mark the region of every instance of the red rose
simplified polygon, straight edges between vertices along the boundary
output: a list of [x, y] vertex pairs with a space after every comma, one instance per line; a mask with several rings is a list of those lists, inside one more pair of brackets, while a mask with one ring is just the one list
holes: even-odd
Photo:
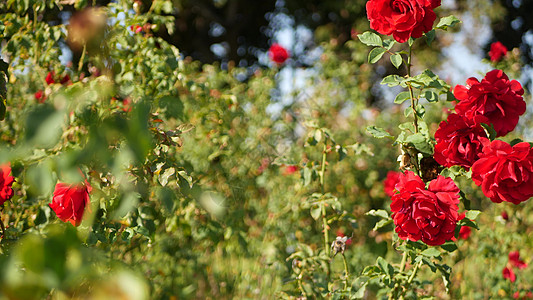
[[367, 16], [370, 22], [370, 27], [380, 33], [386, 35], [392, 35], [396, 41], [403, 43], [411, 37], [416, 38], [422, 37], [423, 33], [430, 31], [436, 18], [433, 9], [441, 5], [441, 0], [369, 0], [366, 4]]
[[476, 78], [469, 78], [467, 81], [467, 86], [457, 85], [454, 90], [454, 95], [459, 101], [455, 108], [457, 114], [461, 115], [468, 119], [472, 119], [478, 115], [482, 115], [488, 118], [489, 122], [493, 124], [495, 130], [498, 136], [504, 136], [515, 128], [520, 115], [524, 114], [526, 108], [526, 104], [523, 99], [524, 90], [519, 82], [515, 80], [510, 80], [504, 72], [500, 70], [493, 70], [486, 74], [480, 83]]
[[395, 185], [398, 183], [400, 175], [402, 175], [402, 173], [393, 171], [389, 171], [386, 178], [383, 183], [384, 185], [384, 190], [386, 194], [390, 197], [392, 197], [395, 193]]
[[527, 263], [520, 259], [520, 256], [518, 251], [513, 251], [508, 254], [508, 259], [512, 266], [521, 269], [523, 269], [527, 267]]
[[522, 142], [512, 146], [505, 142], [498, 140], [494, 140], [490, 144], [487, 142], [479, 159], [472, 166], [472, 178], [475, 184], [482, 187], [483, 193], [495, 203], [499, 203], [505, 201], [517, 204], [527, 200], [533, 196], [533, 152], [530, 147], [529, 143]]
[[63, 183], [58, 183], [55, 188], [53, 196], [53, 201], [49, 205], [50, 207], [62, 221], [71, 223], [75, 226], [79, 226], [82, 220], [85, 208], [89, 202], [89, 194], [92, 188], [85, 180], [85, 184], [71, 185]]
[[507, 54], [508, 50], [501, 42], [498, 41], [491, 44], [489, 54], [491, 61], [496, 62], [500, 60], [501, 58]]
[[505, 211], [504, 210], [501, 214], [501, 216], [506, 222], [509, 218], [509, 216], [507, 212]]
[[49, 71], [45, 79], [45, 80], [48, 85], [55, 83], [54, 76], [55, 76], [55, 72], [53, 71], [50, 72]]
[[448, 167], [459, 165], [468, 169], [477, 159], [483, 148], [482, 140], [487, 138], [486, 132], [480, 123], [488, 123], [488, 120], [483, 116], [477, 116], [473, 119], [465, 118], [456, 114], [450, 114], [446, 121], [441, 122], [435, 134], [436, 143], [435, 148], [434, 159], [443, 166]]
[[299, 170], [299, 167], [296, 165], [286, 165], [288, 166], [284, 166], [284, 170], [283, 170], [282, 174], [286, 176], [288, 175], [292, 175], [293, 174]]
[[502, 274], [504, 279], [508, 279], [512, 282], [515, 282], [516, 280], [516, 276], [514, 272], [511, 268], [506, 267], [502, 270]]
[[0, 205], [3, 205], [7, 200], [11, 199], [14, 193], [12, 188], [12, 184], [14, 181], [14, 177], [10, 175], [11, 171], [11, 168], [9, 164], [5, 164], [0, 166]]
[[269, 56], [272, 61], [278, 64], [282, 64], [287, 60], [289, 56], [289, 52], [283, 47], [278, 44], [274, 43], [275, 44], [272, 44], [269, 50]]
[[71, 80], [70, 76], [68, 74], [66, 75], [61, 79], [60, 83], [63, 84], [70, 82]]
[[470, 237], [471, 233], [471, 228], [467, 226], [462, 226], [459, 232], [459, 238], [462, 239], [466, 240]]
[[37, 91], [34, 95], [35, 99], [40, 103], [44, 103], [46, 97], [45, 96], [43, 90], [41, 90]]
[[427, 190], [423, 181], [411, 171], [408, 171], [404, 174], [400, 175], [399, 181], [395, 188], [400, 192], [392, 196], [391, 210], [394, 223], [396, 226], [396, 231], [401, 239], [415, 241], [421, 240], [428, 245], [440, 245], [453, 238], [458, 216], [459, 190], [453, 180], [440, 175], [435, 179], [430, 182]]

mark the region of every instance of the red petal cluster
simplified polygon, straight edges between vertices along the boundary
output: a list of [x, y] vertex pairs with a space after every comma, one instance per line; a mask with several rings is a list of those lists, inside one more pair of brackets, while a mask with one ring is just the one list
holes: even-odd
[[269, 50], [269, 56], [272, 61], [278, 64], [282, 64], [288, 59], [290, 54], [289, 53], [287, 49], [276, 43], [272, 44]]
[[517, 204], [527, 200], [533, 196], [533, 152], [528, 142], [522, 142], [512, 146], [505, 142], [499, 140], [495, 140], [484, 145], [483, 152], [480, 157], [472, 166], [472, 178], [475, 184], [482, 187], [483, 193], [495, 203], [499, 203], [505, 201]]
[[508, 279], [512, 282], [515, 282], [516, 280], [516, 276], [514, 272], [511, 268], [506, 267], [502, 270], [502, 274], [504, 279]]
[[423, 33], [430, 31], [436, 18], [436, 15], [433, 10], [441, 4], [441, 0], [369, 0], [366, 4], [367, 16], [370, 22], [370, 27], [380, 33], [386, 35], [392, 35], [396, 41], [403, 43], [411, 37], [416, 38], [422, 37]]
[[11, 168], [9, 164], [5, 164], [0, 166], [0, 205], [2, 205], [8, 200], [12, 198], [14, 193], [12, 187], [12, 185], [14, 181], [14, 177], [10, 175], [11, 173]]
[[487, 140], [487, 135], [480, 123], [488, 123], [488, 119], [483, 116], [477, 116], [472, 119], [469, 119], [456, 114], [450, 114], [446, 121], [441, 122], [435, 134], [436, 143], [435, 148], [434, 159], [443, 166], [448, 167], [456, 165], [462, 166], [468, 169], [479, 157], [483, 148], [483, 140]]
[[504, 136], [516, 127], [520, 115], [524, 114], [526, 108], [526, 104], [522, 97], [524, 91], [520, 83], [515, 80], [509, 80], [508, 76], [501, 70], [491, 70], [480, 83], [476, 78], [471, 77], [467, 81], [467, 86], [457, 85], [454, 90], [454, 95], [460, 102], [456, 105], [455, 109], [458, 114], [468, 119], [472, 119], [476, 116], [481, 115], [487, 117], [490, 123], [492, 123], [498, 136]]
[[512, 266], [521, 269], [523, 269], [527, 267], [527, 263], [520, 259], [520, 255], [518, 251], [513, 251], [508, 254], [508, 259]]
[[507, 54], [508, 50], [501, 42], [498, 41], [491, 44], [489, 54], [491, 61], [496, 62], [500, 61], [502, 57], [503, 57]]
[[440, 245], [453, 238], [458, 216], [459, 190], [453, 180], [439, 175], [436, 179], [430, 181], [427, 190], [423, 181], [411, 171], [407, 171], [406, 173], [401, 175], [395, 188], [400, 192], [392, 196], [391, 211], [393, 212], [392, 216], [398, 235], [401, 239], [415, 241], [421, 240], [428, 245]]
[[85, 184], [71, 185], [63, 183], [58, 183], [55, 188], [52, 203], [49, 204], [50, 207], [62, 221], [71, 223], [75, 226], [79, 226], [82, 220], [85, 209], [89, 201], [89, 194], [92, 188], [86, 180]]
[[402, 175], [402, 173], [394, 171], [389, 171], [386, 178], [383, 183], [384, 185], [384, 190], [386, 194], [390, 197], [392, 197], [395, 193], [395, 185], [398, 183], [400, 175]]

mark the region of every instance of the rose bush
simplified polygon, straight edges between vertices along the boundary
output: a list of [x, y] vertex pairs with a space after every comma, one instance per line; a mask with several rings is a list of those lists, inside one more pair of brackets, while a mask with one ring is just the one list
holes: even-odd
[[489, 121], [493, 126], [498, 136], [504, 136], [516, 127], [520, 115], [524, 114], [526, 108], [526, 104], [522, 97], [524, 91], [520, 83], [515, 80], [509, 80], [508, 76], [501, 70], [492, 70], [480, 81], [473, 77], [469, 78], [466, 86], [461, 85], [457, 85], [454, 90], [454, 95], [459, 101], [455, 107], [456, 113], [468, 119], [472, 119], [476, 116], [481, 115], [487, 117]]
[[85, 210], [85, 209], [89, 202], [89, 194], [92, 189], [87, 180], [84, 184], [71, 185], [63, 183], [58, 183], [55, 187], [52, 203], [49, 204], [50, 207], [62, 221], [69, 222], [75, 226], [79, 226], [82, 220]]
[[522, 142], [513, 146], [503, 141], [495, 140], [490, 143], [487, 141], [484, 146], [481, 158], [472, 165], [472, 178], [475, 184], [481, 186], [483, 193], [495, 203], [499, 203], [503, 201], [510, 202], [516, 204], [527, 200], [533, 196], [533, 152], [529, 143]]
[[421, 240], [428, 245], [440, 245], [453, 238], [458, 218], [459, 189], [452, 179], [440, 176], [430, 182], [427, 189], [423, 181], [411, 171], [406, 171], [405, 174], [400, 175], [399, 181], [396, 185], [396, 189], [400, 192], [392, 197], [391, 210], [393, 212], [392, 217], [396, 226], [396, 231], [401, 239], [415, 241]]
[[392, 35], [396, 41], [403, 43], [411, 37], [416, 38], [422, 37], [423, 33], [430, 31], [436, 18], [436, 15], [433, 10], [441, 4], [441, 0], [426, 0], [422, 1], [412, 0], [369, 0], [366, 5], [367, 15], [370, 22], [370, 27], [380, 33], [386, 35]]

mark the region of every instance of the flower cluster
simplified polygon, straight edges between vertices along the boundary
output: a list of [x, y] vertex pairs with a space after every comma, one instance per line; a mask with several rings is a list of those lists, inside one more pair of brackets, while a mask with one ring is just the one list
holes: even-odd
[[523, 269], [527, 267], [527, 263], [520, 259], [520, 256], [518, 251], [514, 251], [509, 253], [508, 258], [508, 262], [507, 264], [502, 271], [502, 274], [504, 278], [510, 280], [511, 282], [515, 282], [516, 280], [516, 275], [513, 270], [514, 268]]
[[491, 44], [489, 53], [488, 53], [490, 58], [492, 62], [497, 62], [499, 61], [507, 54], [508, 50], [501, 42], [498, 41]]
[[396, 226], [396, 231], [401, 239], [415, 241], [421, 240], [428, 245], [441, 245], [453, 237], [458, 219], [459, 189], [451, 178], [447, 178], [440, 175], [435, 179], [429, 182], [427, 189], [421, 178], [416, 175], [411, 171], [406, 171], [406, 173], [400, 175], [399, 180], [395, 187], [399, 193], [392, 196], [391, 210], [394, 223]]
[[[51, 85], [57, 83], [64, 85], [71, 83], [71, 79], [69, 75], [67, 74], [61, 78], [61, 77], [56, 76], [55, 72], [53, 71], [49, 71], [44, 81], [48, 84], [46, 85]], [[38, 90], [34, 95], [35, 99], [40, 103], [43, 103], [46, 99], [46, 92], [42, 90]]]
[[512, 146], [505, 142], [498, 140], [491, 141], [482, 125], [491, 126], [494, 130], [497, 136], [503, 136], [515, 129], [520, 115], [524, 114], [526, 107], [523, 97], [524, 91], [520, 83], [515, 80], [510, 80], [502, 70], [494, 70], [487, 73], [485, 77], [480, 81], [475, 78], [468, 78], [466, 86], [459, 85], [454, 88], [454, 95], [459, 101], [455, 107], [456, 113], [449, 115], [446, 121], [441, 122], [435, 134], [436, 143], [434, 157], [437, 162], [445, 167], [449, 167], [457, 165], [472, 170], [472, 178], [475, 184], [482, 187], [483, 193], [494, 202], [498, 203], [505, 201], [517, 204], [528, 199], [533, 196], [533, 153], [529, 144], [524, 142]]

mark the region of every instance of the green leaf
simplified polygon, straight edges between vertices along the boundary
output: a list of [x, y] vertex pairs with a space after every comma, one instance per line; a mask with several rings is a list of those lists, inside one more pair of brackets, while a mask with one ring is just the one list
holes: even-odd
[[394, 269], [390, 263], [389, 263], [384, 259], [380, 256], [379, 258], [378, 256], [376, 263], [382, 271], [383, 271], [390, 277], [394, 276]]
[[458, 249], [457, 245], [452, 241], [448, 241], [442, 245], [441, 244], [441, 248], [447, 251], [448, 252], [452, 252]]
[[162, 174], [159, 175], [158, 179], [160, 183], [162, 186], [166, 186], [168, 182], [170, 176], [174, 175], [175, 173], [175, 168], [171, 167], [166, 169], [165, 170]]
[[425, 98], [430, 102], [437, 102], [439, 99], [438, 94], [436, 92], [427, 90], [426, 92], [425, 90], [424, 98]]
[[439, 22], [436, 27], [436, 28], [444, 30], [447, 30], [448, 27], [451, 27], [455, 25], [456, 24], [461, 22], [459, 19], [452, 15], [449, 16], [441, 18]]
[[401, 84], [404, 80], [403, 78], [397, 75], [390, 75], [383, 78], [383, 80], [381, 82], [382, 85], [386, 84], [390, 87], [397, 86]]
[[440, 256], [441, 254], [441, 252], [435, 247], [431, 247], [421, 252], [422, 255], [429, 257], [435, 257], [435, 258]]
[[393, 223], [393, 220], [391, 219], [383, 219], [378, 222], [377, 222], [372, 230], [376, 231], [385, 227]]
[[381, 37], [375, 33], [371, 32], [372, 31], [368, 31], [361, 34], [359, 34], [358, 37], [361, 42], [366, 45], [371, 46], [383, 46], [383, 43]]
[[465, 218], [467, 218], [471, 220], [475, 220], [479, 215], [481, 212], [482, 211], [474, 210], [470, 210], [465, 213]]
[[[468, 199], [467, 199], [465, 194], [463, 193], [465, 192], [460, 191], [460, 196], [463, 201], [463, 204], [466, 210], [470, 210], [471, 205], [471, 201]], [[455, 175], [451, 178], [454, 179], [455, 179]], [[452, 176], [447, 176], [450, 177]]]
[[384, 47], [388, 50], [389, 50], [395, 45], [396, 41], [394, 40], [383, 40], [383, 47]]
[[402, 91], [404, 92], [400, 92], [396, 97], [394, 101], [394, 103], [399, 104], [403, 103], [405, 101], [410, 99], [410, 92], [406, 91]]
[[382, 209], [375, 210], [373, 209], [366, 213], [365, 215], [376, 216], [380, 217], [384, 219], [390, 219], [388, 212]]
[[426, 42], [428, 46], [434, 41], [435, 37], [435, 31], [433, 28], [432, 30], [424, 34], [426, 37]]
[[315, 207], [313, 207], [310, 209], [310, 213], [312, 217], [314, 220], [318, 220], [320, 218], [321, 214], [321, 207], [319, 206]]
[[386, 51], [386, 49], [380, 47], [376, 47], [370, 51], [368, 58], [369, 63], [373, 64], [379, 61], [382, 57]]
[[377, 138], [382, 138], [386, 137], [389, 138], [393, 138], [393, 136], [383, 129], [372, 125], [373, 126], [368, 126], [366, 129], [366, 131], [372, 135]]
[[418, 150], [423, 153], [429, 154], [433, 154], [433, 150], [427, 139], [424, 135], [420, 133], [416, 133], [407, 137], [405, 140], [408, 143], [412, 143], [415, 147]]
[[402, 58], [400, 54], [395, 54], [390, 56], [390, 59], [392, 63], [397, 69], [401, 66], [403, 62]]
[[497, 134], [494, 128], [493, 124], [488, 125], [490, 124], [481, 123], [480, 125], [484, 128], [487, 134], [488, 138], [492, 141], [496, 138]]

